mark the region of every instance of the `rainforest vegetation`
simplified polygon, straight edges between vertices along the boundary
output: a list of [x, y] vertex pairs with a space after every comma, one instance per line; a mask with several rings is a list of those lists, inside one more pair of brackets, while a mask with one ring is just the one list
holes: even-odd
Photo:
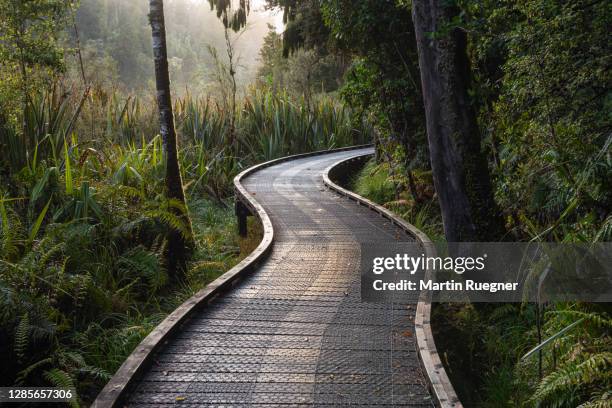
[[[601, 0], [525, 0], [513, 1], [431, 0], [164, 0], [0, 0], [0, 359], [0, 385], [60, 386], [77, 388], [79, 405], [87, 406], [138, 343], [174, 308], [253, 250], [260, 239], [255, 224], [247, 238], [238, 238], [233, 213], [233, 177], [250, 165], [289, 154], [373, 142], [377, 155], [353, 181], [356, 192], [388, 207], [436, 240], [600, 242], [612, 240], [612, 112], [610, 27], [612, 23], [612, 4]], [[609, 305], [576, 303], [435, 306], [435, 337], [451, 378], [465, 406], [500, 407], [504, 406], [609, 407], [612, 399], [612, 322]]]

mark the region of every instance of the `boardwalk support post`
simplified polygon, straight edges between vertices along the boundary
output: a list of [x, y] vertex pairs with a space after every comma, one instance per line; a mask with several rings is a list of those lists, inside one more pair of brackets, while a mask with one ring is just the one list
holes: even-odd
[[247, 229], [247, 216], [252, 215], [250, 211], [240, 200], [236, 200], [235, 205], [235, 213], [238, 219], [238, 232], [241, 237], [246, 237], [248, 232]]

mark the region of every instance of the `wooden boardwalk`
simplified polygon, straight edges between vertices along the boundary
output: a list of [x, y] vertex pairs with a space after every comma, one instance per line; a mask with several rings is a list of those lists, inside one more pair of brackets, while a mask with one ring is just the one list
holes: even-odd
[[415, 298], [414, 305], [360, 303], [360, 244], [370, 242], [394, 242], [411, 239], [406, 233], [372, 211], [326, 189], [323, 184], [323, 175], [327, 168], [340, 160], [364, 154], [367, 150], [362, 149], [296, 159], [259, 170], [245, 179], [242, 184], [266, 210], [274, 226], [274, 243], [271, 254], [259, 268], [188, 321], [156, 354], [150, 367], [137, 380], [132, 393], [126, 399], [126, 406], [145, 407], [176, 405], [197, 407], [384, 406], [432, 407], [433, 402], [418, 360], [414, 328]]

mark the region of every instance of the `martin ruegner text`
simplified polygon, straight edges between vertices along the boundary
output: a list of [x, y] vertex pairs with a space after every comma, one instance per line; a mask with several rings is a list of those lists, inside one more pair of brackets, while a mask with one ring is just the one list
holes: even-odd
[[464, 282], [457, 282], [453, 280], [440, 282], [435, 282], [431, 280], [421, 280], [417, 282], [406, 280], [401, 280], [394, 282], [385, 282], [381, 280], [375, 280], [373, 283], [373, 289], [377, 291], [421, 291], [425, 290], [440, 291], [477, 291], [494, 293], [500, 291], [516, 291], [519, 283], [493, 282], [478, 282], [471, 280], [467, 280]]

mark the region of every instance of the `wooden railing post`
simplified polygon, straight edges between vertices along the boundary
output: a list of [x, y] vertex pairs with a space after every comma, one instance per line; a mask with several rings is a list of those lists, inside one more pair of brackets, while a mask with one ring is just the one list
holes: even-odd
[[237, 217], [238, 221], [238, 232], [241, 237], [246, 237], [248, 233], [247, 228], [247, 218], [251, 213], [247, 207], [239, 200], [236, 200], [235, 205], [235, 213]]

